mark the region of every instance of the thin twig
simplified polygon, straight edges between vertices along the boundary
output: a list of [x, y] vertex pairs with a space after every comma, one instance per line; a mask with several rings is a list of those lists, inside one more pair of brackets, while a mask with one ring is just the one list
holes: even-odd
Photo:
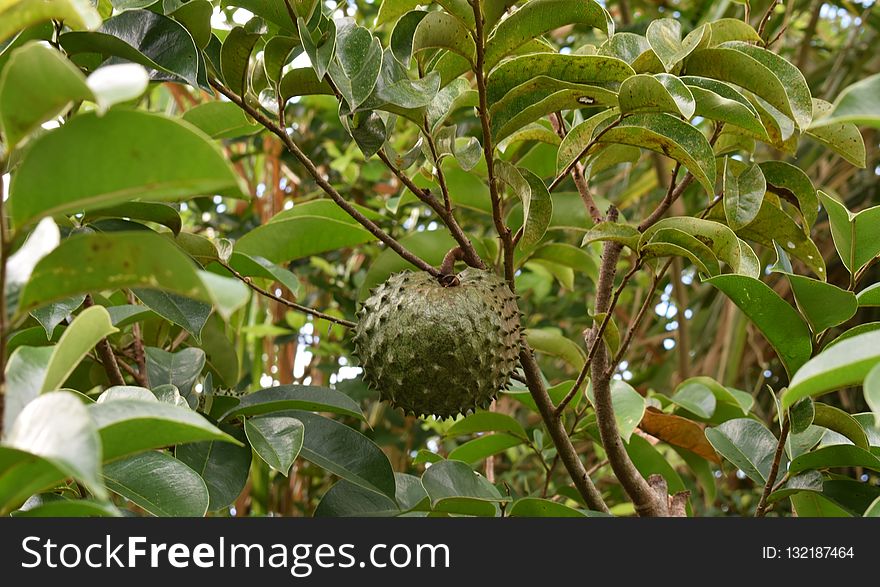
[[484, 157], [486, 161], [488, 181], [491, 201], [493, 222], [502, 245], [505, 278], [510, 288], [514, 290], [514, 273], [513, 250], [514, 244], [510, 228], [504, 222], [501, 198], [494, 166], [494, 150], [489, 113], [485, 72], [485, 37], [483, 16], [479, 0], [470, 0], [475, 20], [475, 40], [476, 50], [475, 73], [477, 85], [479, 104], [478, 109], [483, 138], [482, 142]]
[[768, 504], [768, 499], [772, 491], [778, 472], [784, 448], [790, 429], [790, 417], [784, 416], [783, 422], [779, 438], [770, 471], [763, 489], [763, 491], [756, 510], [755, 517], [764, 517]]
[[255, 120], [271, 132], [280, 138], [291, 153], [306, 169], [321, 189], [343, 210], [372, 234], [408, 262], [436, 277], [440, 276], [437, 269], [410, 251], [381, 228], [345, 200], [343, 196], [332, 186], [311, 160], [299, 147], [287, 133], [285, 128], [279, 126], [270, 120], [262, 113], [248, 104], [233, 92], [212, 78], [210, 84], [218, 91], [246, 112]]
[[[113, 386], [121, 386], [125, 385], [125, 381], [115, 357], [113, 350], [109, 342], [106, 338], [102, 338], [95, 346], [97, 352], [101, 363], [108, 377], [109, 382]], [[84, 308], [89, 308], [95, 305], [91, 295], [86, 295], [83, 304]]]
[[273, 300], [287, 307], [299, 312], [303, 313], [338, 324], [347, 328], [354, 328], [358, 324], [347, 320], [329, 315], [317, 310], [286, 299], [256, 285], [250, 277], [245, 276], [223, 261], [218, 262], [235, 277], [247, 285], [251, 289], [265, 297]]
[[771, 0], [771, 1], [762, 17], [757, 30], [757, 35], [763, 39], [764, 32], [767, 25], [771, 19], [773, 15], [774, 10], [781, 0]]

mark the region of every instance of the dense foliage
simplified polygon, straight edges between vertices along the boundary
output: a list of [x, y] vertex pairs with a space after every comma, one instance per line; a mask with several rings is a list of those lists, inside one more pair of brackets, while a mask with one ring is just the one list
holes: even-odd
[[[0, 0], [0, 169], [2, 180], [0, 513], [4, 515], [474, 515], [478, 516], [719, 515], [877, 516], [880, 511], [880, 287], [874, 263], [880, 254], [878, 129], [880, 125], [879, 11], [872, 2], [766, 1], [396, 0]], [[445, 420], [402, 414], [366, 384], [351, 334], [369, 292], [398, 271], [422, 271], [443, 282], [468, 266], [494, 271], [516, 292], [523, 332], [514, 379], [488, 409]], [[474, 368], [459, 351], [455, 368]]]

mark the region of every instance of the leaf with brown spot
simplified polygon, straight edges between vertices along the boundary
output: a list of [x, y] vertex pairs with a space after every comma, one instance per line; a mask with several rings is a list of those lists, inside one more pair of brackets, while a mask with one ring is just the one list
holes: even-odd
[[683, 417], [664, 413], [652, 407], [648, 407], [639, 426], [641, 430], [669, 444], [687, 449], [712, 462], [720, 465], [720, 459], [711, 445], [705, 437], [703, 425]]

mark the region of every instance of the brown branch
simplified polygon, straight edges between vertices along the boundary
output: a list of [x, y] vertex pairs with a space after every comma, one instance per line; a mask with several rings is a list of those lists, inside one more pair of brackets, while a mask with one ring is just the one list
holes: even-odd
[[764, 517], [768, 504], [768, 499], [771, 493], [778, 473], [785, 444], [787, 438], [790, 430], [790, 419], [786, 416], [784, 418], [772, 465], [756, 510], [755, 517]]
[[221, 260], [217, 262], [226, 269], [235, 277], [244, 283], [251, 289], [265, 297], [273, 300], [283, 305], [296, 311], [310, 315], [349, 328], [354, 328], [357, 324], [353, 322], [326, 314], [310, 307], [304, 306], [286, 299], [256, 285], [250, 277], [245, 276], [236, 270], [227, 263]]
[[299, 147], [287, 133], [285, 128], [279, 126], [270, 120], [262, 113], [248, 104], [237, 95], [212, 78], [209, 83], [219, 92], [246, 112], [265, 128], [280, 138], [290, 152], [306, 169], [321, 189], [344, 211], [378, 239], [384, 243], [401, 257], [410, 263], [436, 277], [440, 276], [437, 269], [407, 249], [372, 221], [345, 200], [341, 194], [334, 188], [305, 153]]
[[502, 245], [505, 278], [510, 288], [514, 290], [514, 271], [513, 252], [514, 244], [510, 228], [504, 222], [501, 198], [494, 167], [494, 147], [492, 138], [488, 104], [485, 71], [485, 37], [483, 16], [479, 0], [469, 0], [473, 10], [475, 21], [476, 56], [475, 71], [478, 92], [479, 104], [478, 109], [483, 138], [482, 144], [484, 156], [486, 163], [492, 210], [493, 221]]
[[[588, 186], [584, 173], [584, 168], [580, 163], [576, 163], [572, 168], [570, 173], [580, 196], [594, 223], [599, 223], [602, 219], [602, 215]], [[560, 139], [564, 139], [567, 133], [561, 113], [558, 112], [550, 117], [551, 124]]]
[[529, 390], [545, 423], [556, 448], [558, 454], [581, 496], [590, 509], [605, 512], [610, 512], [600, 493], [590, 478], [571, 441], [561, 420], [554, 417], [554, 408], [541, 377], [541, 371], [530, 348], [523, 342], [523, 347], [520, 353], [520, 360], [526, 377]]
[[454, 275], [454, 265], [456, 261], [461, 261], [465, 259], [464, 251], [459, 246], [452, 249], [445, 255], [439, 268], [441, 273], [444, 277]]
[[[591, 380], [594, 398], [594, 404], [601, 441], [616, 477], [632, 501], [636, 511], [641, 516], [663, 516], [668, 514], [668, 496], [659, 494], [642, 476], [632, 462], [625, 448], [617, 427], [611, 396], [610, 377], [607, 372], [609, 361], [608, 352], [604, 344], [597, 344], [591, 367]], [[595, 314], [607, 313], [610, 307], [613, 283], [617, 263], [623, 246], [619, 243], [609, 241], [604, 244], [601, 266], [596, 291]]]
[[761, 20], [757, 29], [758, 36], [763, 39], [764, 32], [767, 25], [771, 19], [774, 11], [776, 7], [782, 0], [771, 0]]
[[[107, 375], [111, 386], [121, 386], [125, 385], [125, 381], [115, 357], [113, 350], [109, 342], [106, 338], [102, 338], [95, 346], [97, 352], [101, 363]], [[84, 308], [89, 308], [95, 305], [91, 295], [86, 295], [83, 304]]]
[[618, 351], [610, 362], [606, 371], [607, 376], [610, 377], [621, 361], [633, 339], [634, 335], [652, 303], [653, 297], [660, 280], [672, 262], [671, 258], [663, 267], [657, 275], [652, 277], [652, 284], [636, 316], [631, 323], [624, 338], [621, 343]]

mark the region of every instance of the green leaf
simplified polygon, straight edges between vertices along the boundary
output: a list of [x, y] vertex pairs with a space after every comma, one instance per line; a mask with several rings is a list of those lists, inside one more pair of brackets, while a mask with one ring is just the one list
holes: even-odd
[[[754, 47], [758, 51], [742, 50], [749, 45], [739, 42], [730, 42], [720, 47], [697, 49], [689, 57], [685, 64], [684, 73], [689, 76], [701, 76], [731, 83], [752, 92], [765, 100], [785, 115], [793, 118], [792, 108], [786, 88], [771, 68], [751, 53], [769, 53], [768, 51]], [[808, 115], [812, 113], [811, 103]]]
[[809, 518], [836, 517], [851, 517], [851, 514], [829, 499], [818, 493], [810, 491], [802, 491], [791, 496], [792, 506], [798, 517]]
[[880, 367], [876, 366], [869, 371], [865, 378], [863, 386], [864, 396], [866, 402], [873, 413], [876, 426], [880, 427]]
[[681, 116], [687, 119], [693, 115], [695, 110], [695, 103], [693, 95], [680, 79], [668, 74], [658, 74], [654, 75], [641, 74], [625, 79], [619, 89], [619, 99], [620, 111], [625, 114], [636, 112], [665, 112]]
[[769, 139], [758, 112], [748, 99], [732, 86], [722, 81], [696, 76], [686, 76], [681, 78], [691, 92], [696, 103], [694, 113], [697, 116], [737, 126], [746, 130], [765, 141]]
[[649, 241], [637, 249], [643, 257], [649, 257], [682, 256], [689, 259], [702, 273], [711, 276], [719, 274], [720, 270], [719, 264], [714, 252], [709, 247], [696, 237], [676, 228], [661, 228], [653, 233]]
[[582, 368], [586, 358], [586, 354], [581, 347], [561, 334], [560, 332], [553, 329], [527, 329], [524, 331], [526, 339], [529, 345], [538, 351], [560, 358], [576, 369]]
[[321, 13], [316, 30], [311, 31], [308, 29], [305, 18], [297, 17], [297, 26], [302, 44], [318, 80], [323, 80], [331, 64], [336, 51], [337, 33], [335, 21], [327, 18]]
[[367, 489], [381, 493], [392, 499], [395, 495], [395, 482], [390, 463], [380, 448], [371, 440], [359, 432], [339, 422], [308, 412], [292, 410], [274, 414], [290, 416], [300, 420], [304, 426], [304, 441], [300, 456], [331, 473]]
[[865, 449], [852, 445], [834, 445], [824, 447], [801, 455], [792, 460], [789, 466], [788, 473], [792, 475], [808, 470], [818, 470], [843, 467], [863, 467], [875, 471], [880, 471], [880, 458]]
[[[737, 234], [740, 238], [754, 241], [768, 247], [773, 247], [773, 241], [783, 244], [787, 251], [802, 261], [823, 281], [826, 276], [826, 272], [824, 260], [816, 245], [805, 232], [788, 214], [775, 205], [765, 197], [757, 216], [751, 223], [738, 230]], [[716, 219], [722, 219], [723, 211], [716, 208], [710, 213], [709, 218]]]
[[[722, 47], [734, 49], [748, 56], [766, 67], [781, 83], [787, 96], [788, 108], [781, 108], [771, 100], [764, 98], [772, 105], [794, 120], [800, 130], [805, 130], [810, 126], [813, 110], [812, 100], [809, 88], [804, 76], [798, 68], [772, 51], [740, 41], [732, 41], [722, 45]], [[754, 92], [759, 96], [764, 97], [759, 90]]]
[[250, 58], [255, 46], [262, 36], [258, 33], [248, 32], [243, 26], [236, 26], [229, 33], [223, 42], [220, 54], [220, 64], [222, 74], [228, 88], [238, 95], [243, 97], [248, 90], [248, 75]]
[[723, 180], [723, 188], [724, 208], [729, 226], [736, 231], [751, 223], [758, 216], [767, 186], [765, 179], [760, 167], [754, 163], [746, 165], [728, 157], [725, 161]]
[[871, 505], [864, 511], [863, 517], [880, 517], [880, 496], [871, 503]]
[[[618, 429], [622, 438], [629, 444], [631, 437], [636, 428], [641, 421], [645, 411], [646, 405], [644, 397], [624, 380], [611, 380], [611, 397]], [[592, 383], [587, 386], [587, 394], [591, 403], [595, 404], [595, 399], [593, 394]]]
[[711, 389], [698, 382], [683, 382], [676, 390], [674, 394], [669, 398], [673, 403], [703, 419], [707, 420], [711, 418], [715, 412], [717, 404], [717, 399]]
[[31, 311], [31, 315], [39, 322], [46, 332], [47, 339], [51, 340], [56, 327], [62, 322], [66, 320], [71, 314], [81, 306], [85, 298], [84, 294], [64, 299], [49, 305]]
[[148, 376], [151, 386], [156, 386], [169, 384], [177, 387], [181, 394], [193, 409], [198, 405], [198, 397], [194, 391], [194, 385], [205, 364], [205, 353], [202, 349], [194, 347], [185, 348], [177, 352], [168, 352], [156, 347], [147, 347], [145, 351]]
[[471, 64], [475, 63], [476, 48], [473, 40], [465, 26], [459, 19], [447, 13], [440, 11], [428, 13], [419, 23], [415, 30], [412, 43], [412, 53], [420, 58], [424, 57], [421, 52], [428, 49], [445, 49], [463, 57]]
[[552, 242], [543, 245], [536, 249], [529, 259], [536, 260], [544, 260], [553, 262], [573, 269], [576, 274], [582, 274], [587, 276], [594, 280], [598, 279], [598, 268], [594, 259], [588, 252], [567, 243], [553, 243]]
[[786, 409], [804, 397], [814, 397], [849, 386], [860, 384], [872, 368], [880, 362], [880, 332], [874, 331], [851, 337], [827, 348], [803, 365], [794, 375], [787, 390], [783, 394], [781, 400], [782, 409]]
[[667, 72], [672, 71], [677, 64], [685, 58], [701, 44], [706, 33], [706, 27], [699, 27], [689, 34], [682, 41], [681, 30], [681, 23], [677, 20], [670, 18], [652, 20], [647, 29], [646, 37], [649, 44]]
[[[201, 133], [183, 124], [156, 114], [138, 111], [114, 110], [100, 117], [94, 114], [79, 115], [59, 129], [44, 135], [34, 141], [14, 175], [10, 188], [9, 211], [14, 227], [18, 229], [47, 215], [70, 214], [125, 202], [133, 198], [176, 201], [207, 193], [240, 194], [239, 181], [217, 146]], [[91, 162], [86, 175], [81, 164], [85, 159]], [[150, 164], [144, 165], [144, 154], [148, 152]], [[76, 152], [78, 157], [70, 157], [70, 152]], [[185, 160], [178, 155], [185, 152]]]
[[71, 32], [61, 35], [59, 41], [62, 47], [68, 54], [95, 53], [112, 56], [108, 64], [127, 62], [137, 63], [149, 69], [151, 79], [158, 81], [184, 81], [195, 88], [199, 88], [199, 52], [194, 40], [184, 26], [172, 19], [149, 10], [131, 10], [116, 15], [106, 20], [95, 32]]
[[767, 183], [767, 190], [774, 193], [798, 206], [804, 218], [804, 229], [806, 233], [815, 222], [818, 214], [819, 203], [818, 194], [809, 177], [804, 171], [792, 164], [782, 161], [766, 161], [759, 164]]
[[840, 93], [834, 103], [830, 113], [816, 121], [811, 128], [811, 130], [840, 123], [852, 123], [876, 128], [880, 128], [880, 101], [876, 100], [880, 92], [880, 74], [875, 74], [851, 84]]
[[176, 446], [175, 457], [196, 472], [204, 481], [207, 487], [209, 496], [208, 511], [215, 511], [231, 506], [244, 488], [248, 479], [253, 452], [247, 444], [245, 434], [239, 429], [221, 425], [222, 430], [239, 441], [235, 444], [223, 441], [198, 442]]
[[561, 141], [557, 154], [557, 172], [561, 173], [575, 162], [584, 153], [586, 148], [591, 144], [597, 128], [601, 126], [603, 127], [613, 119], [619, 116], [614, 110], [606, 110], [594, 115], [573, 127]]
[[226, 420], [238, 416], [252, 416], [276, 413], [287, 410], [301, 410], [321, 412], [329, 412], [365, 420], [360, 408], [359, 404], [346, 395], [336, 390], [324, 387], [297, 385], [282, 385], [257, 391], [242, 397], [238, 405], [224, 414], [219, 420]]
[[593, 242], [602, 241], [610, 241], [620, 243], [634, 250], [638, 250], [641, 234], [636, 227], [616, 222], [604, 221], [595, 225], [587, 231], [583, 238], [581, 245], [583, 247]]
[[496, 433], [494, 434], [484, 435], [464, 443], [452, 450], [448, 455], [448, 459], [462, 461], [468, 463], [476, 463], [483, 460], [488, 457], [502, 452], [510, 448], [523, 444], [523, 439], [504, 433]]
[[145, 401], [137, 399], [114, 399], [93, 404], [88, 406], [89, 413], [97, 425], [104, 451], [105, 462], [148, 450], [185, 443], [216, 440], [240, 445], [240, 442], [212, 425], [202, 416], [187, 408], [157, 401]]
[[386, 517], [395, 516], [400, 513], [400, 508], [392, 499], [382, 494], [362, 487], [343, 479], [333, 485], [324, 495], [314, 512], [314, 517]]
[[750, 394], [734, 389], [725, 387], [710, 377], [702, 376], [696, 376], [683, 381], [676, 387], [676, 392], [680, 391], [689, 386], [701, 386], [709, 390], [715, 397], [717, 401], [715, 413], [716, 416], [723, 404], [734, 408], [743, 415], [747, 415], [752, 406], [754, 399]]
[[331, 62], [329, 72], [337, 87], [353, 110], [360, 106], [370, 95], [376, 85], [382, 65], [383, 55], [381, 44], [367, 28], [358, 26], [353, 18], [344, 18], [336, 21], [336, 54], [339, 64]]
[[828, 349], [834, 345], [842, 341], [855, 336], [880, 329], [880, 322], [870, 322], [855, 326], [847, 330], [827, 344], [825, 346], [823, 350]]
[[63, 112], [73, 103], [84, 100], [93, 100], [94, 96], [85, 81], [85, 77], [80, 70], [58, 51], [34, 41], [13, 51], [0, 76], [0, 127], [3, 131], [7, 149], [11, 150], [18, 143], [43, 123], [56, 117]]
[[159, 290], [134, 288], [133, 292], [145, 305], [157, 314], [171, 322], [178, 325], [191, 334], [197, 341], [201, 341], [201, 332], [212, 310], [211, 305], [175, 294]]
[[549, 225], [552, 215], [552, 201], [549, 193], [542, 179], [527, 169], [515, 167], [500, 159], [496, 164], [499, 179], [508, 184], [519, 197], [522, 202], [522, 208], [525, 221], [521, 242], [523, 246], [529, 246], [537, 243], [542, 239]]
[[816, 413], [816, 407], [811, 398], [804, 398], [791, 407], [789, 414], [791, 425], [791, 431], [792, 435], [800, 434], [806, 431], [813, 424]]
[[298, 455], [303, 445], [304, 429], [302, 422], [295, 418], [283, 416], [264, 416], [245, 419], [244, 430], [253, 449], [271, 468], [287, 476], [293, 463]]
[[33, 454], [46, 460], [64, 475], [50, 482], [59, 482], [65, 476], [70, 476], [82, 481], [97, 498], [105, 498], [106, 492], [100, 478], [102, 454], [101, 443], [96, 426], [82, 402], [74, 394], [67, 392], [53, 392], [43, 394], [26, 405], [18, 415], [4, 441], [8, 447]]
[[875, 229], [880, 219], [880, 205], [865, 209], [855, 214], [851, 213], [844, 205], [820, 190], [819, 197], [828, 214], [834, 244], [843, 263], [853, 276], [857, 273], [876, 257], [880, 254], [880, 232]]
[[201, 517], [207, 512], [209, 504], [209, 494], [205, 483], [198, 474], [182, 462], [163, 452], [150, 451], [110, 463], [105, 467], [104, 476], [108, 488], [155, 516], [170, 517]]
[[118, 331], [112, 324], [106, 309], [100, 306], [94, 306], [81, 312], [66, 330], [55, 347], [50, 360], [46, 367], [46, 373], [39, 393], [43, 393], [60, 388], [83, 358], [92, 350], [99, 341], [108, 335]]
[[4, 41], [19, 31], [26, 29], [34, 25], [54, 19], [63, 20], [68, 27], [75, 29], [93, 29], [99, 27], [102, 20], [100, 15], [88, 0], [43, 0], [37, 3], [30, 0], [5, 0], [0, 6], [0, 42]]
[[495, 516], [498, 512], [497, 502], [504, 500], [496, 488], [483, 477], [474, 472], [468, 465], [460, 461], [447, 460], [435, 463], [422, 474], [421, 482], [430, 499], [432, 508], [436, 511], [483, 516]]
[[854, 316], [858, 308], [858, 302], [855, 295], [851, 291], [844, 290], [826, 282], [813, 279], [793, 273], [790, 262], [784, 249], [774, 242], [778, 259], [774, 270], [785, 274], [788, 279], [798, 307], [815, 333], [819, 333], [831, 327], [844, 323]]
[[251, 277], [257, 277], [279, 282], [291, 291], [293, 295], [297, 295], [299, 288], [299, 281], [292, 272], [261, 257], [257, 256], [252, 256], [236, 251], [232, 255], [229, 261], [231, 267], [235, 269], [244, 276]]
[[531, 497], [524, 497], [515, 501], [511, 506], [507, 514], [509, 517], [551, 517], [555, 518], [574, 517], [586, 517], [583, 513], [567, 506], [550, 500]]
[[716, 427], [706, 429], [706, 437], [717, 452], [741, 470], [757, 484], [764, 485], [767, 481], [777, 445], [777, 440], [773, 435], [763, 424], [749, 418], [740, 418], [727, 421]]
[[838, 154], [846, 160], [856, 166], [862, 168], [866, 167], [866, 152], [864, 140], [857, 126], [850, 122], [838, 122], [827, 125], [821, 125], [821, 119], [831, 111], [833, 106], [824, 100], [813, 98], [813, 122], [806, 132], [807, 135], [817, 140]]
[[134, 201], [127, 202], [106, 208], [93, 210], [83, 217], [83, 224], [102, 218], [125, 218], [143, 220], [160, 224], [169, 228], [174, 235], [178, 235], [182, 227], [182, 222], [179, 212], [171, 205], [163, 203]]
[[423, 4], [423, 1], [415, 0], [382, 0], [376, 19], [376, 26], [397, 21], [402, 16], [408, 12]]
[[690, 171], [709, 194], [714, 194], [715, 170], [715, 161], [712, 149], [707, 140], [699, 130], [671, 115], [663, 113], [655, 114], [632, 114], [616, 126], [603, 134], [598, 143], [603, 144], [613, 143], [630, 145], [654, 151], [667, 156], [679, 162]]
[[595, 0], [587, 0], [580, 2], [571, 2], [567, 0], [533, 0], [524, 5], [498, 24], [486, 45], [485, 67], [488, 71], [496, 65], [505, 57], [527, 42], [555, 29], [572, 24], [583, 24], [597, 29], [608, 36], [614, 35], [614, 24], [608, 12]]
[[318, 95], [333, 95], [333, 91], [329, 83], [323, 78], [319, 80], [314, 70], [310, 67], [304, 67], [302, 68], [295, 68], [285, 73], [279, 85], [279, 92], [285, 101], [297, 96]]
[[[738, 239], [731, 229], [721, 223], [703, 219], [687, 217], [672, 217], [660, 220], [642, 233], [639, 245], [639, 249], [652, 242], [657, 234], [668, 229], [678, 230], [694, 237], [710, 249], [716, 258], [725, 262], [736, 273], [745, 277], [757, 278], [760, 271], [757, 260], [752, 250]], [[699, 252], [705, 256], [705, 251], [691, 250], [695, 255]]]
[[826, 404], [817, 402], [815, 405], [815, 415], [813, 421], [814, 425], [826, 428], [840, 434], [851, 441], [854, 445], [867, 451], [870, 447], [868, 437], [865, 431], [857, 420], [847, 413], [840, 409]]
[[704, 281], [720, 290], [738, 306], [742, 311], [759, 329], [776, 352], [789, 375], [793, 374], [807, 362], [812, 353], [811, 332], [795, 309], [787, 303], [772, 289], [758, 279], [739, 275], [720, 275]]
[[[723, 18], [718, 20], [708, 23], [711, 33], [711, 46], [716, 46], [731, 41], [745, 41], [749, 42], [762, 43], [763, 41], [752, 26], [742, 20], [735, 18]], [[740, 3], [746, 4], [749, 2], [741, 2]]]
[[60, 464], [56, 465], [51, 461], [25, 451], [21, 451], [4, 445], [0, 445], [0, 513], [5, 515], [20, 506], [33, 495], [41, 491], [53, 488], [64, 480], [69, 475]]
[[208, 0], [190, 0], [190, 1], [177, 7], [172, 11], [166, 9], [166, 14], [172, 17], [185, 26], [190, 33], [197, 45], [198, 49], [204, 49], [210, 41], [212, 36], [211, 25], [210, 19], [214, 8]]
[[[248, 255], [262, 257], [276, 263], [312, 256], [320, 253], [373, 241], [375, 237], [363, 228], [330, 200], [318, 200], [298, 205], [275, 216], [267, 223], [252, 230], [236, 242], [235, 250]], [[354, 206], [369, 218], [374, 219], [379, 217], [373, 212], [365, 208]], [[297, 237], [291, 238], [294, 233]]]
[[456, 436], [472, 434], [482, 432], [506, 432], [522, 439], [528, 438], [525, 430], [519, 422], [512, 417], [506, 414], [485, 411], [471, 414], [453, 424], [445, 433], [446, 436]]
[[647, 440], [639, 435], [633, 435], [625, 448], [634, 464], [643, 477], [647, 478], [653, 474], [659, 474], [666, 480], [670, 494], [674, 494], [685, 490], [684, 482], [676, 471], [669, 463], [666, 457], [662, 454]]
[[[247, 288], [243, 284], [205, 272], [197, 272], [191, 259], [169, 239], [150, 232], [138, 232], [104, 234], [100, 233], [76, 235], [67, 239], [39, 262], [21, 294], [18, 312], [23, 313], [50, 302], [104, 289], [110, 282], [116, 287], [149, 287], [173, 292], [202, 301], [213, 303], [219, 312], [226, 313], [226, 297], [247, 294]], [[83, 266], [94, 267], [96, 271], [84, 272], [79, 269]], [[214, 291], [215, 286], [220, 286], [221, 292]]]
[[590, 85], [599, 86], [612, 84], [623, 81], [636, 73], [626, 62], [616, 58], [598, 55], [582, 55], [551, 53], [544, 52], [518, 56], [504, 62], [491, 72], [487, 79], [487, 100], [493, 106], [515, 88], [541, 77], [554, 81], [559, 85], [559, 89], [574, 87], [570, 84], [580, 85], [584, 91], [592, 89]]

